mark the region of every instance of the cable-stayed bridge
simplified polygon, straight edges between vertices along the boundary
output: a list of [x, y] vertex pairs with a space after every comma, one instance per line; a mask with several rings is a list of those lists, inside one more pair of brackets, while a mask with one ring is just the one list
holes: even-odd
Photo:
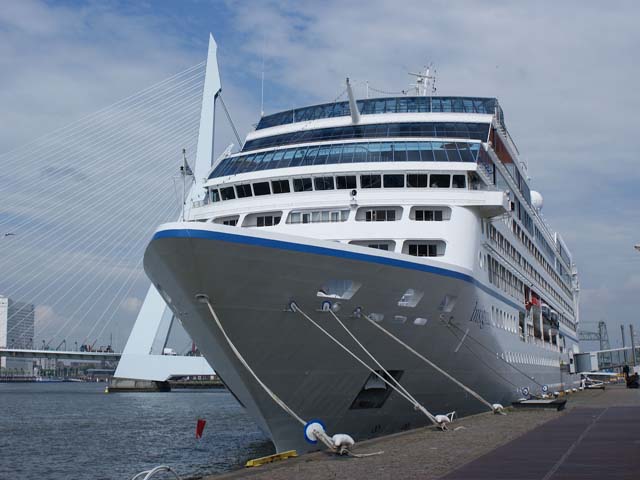
[[[20, 306], [6, 314], [6, 332], [0, 339], [0, 346], [16, 355], [58, 355], [52, 352], [61, 342], [88, 346], [109, 345], [110, 350], [121, 349], [131, 325], [138, 314], [149, 285], [141, 266], [144, 247], [159, 223], [177, 219], [187, 200], [192, 177], [185, 176], [183, 149], [190, 164], [195, 165], [207, 62], [202, 62], [64, 127], [37, 138], [28, 144], [0, 155], [0, 296], [9, 297]], [[193, 351], [192, 341], [170, 321], [166, 335], [175, 337], [174, 350], [179, 354]], [[68, 356], [94, 353], [65, 351]], [[24, 315], [31, 305], [35, 306], [35, 314]], [[23, 328], [35, 319], [35, 328]], [[121, 354], [105, 352], [112, 358]], [[152, 331], [151, 342], [158, 343]], [[167, 346], [167, 338], [159, 342]]]

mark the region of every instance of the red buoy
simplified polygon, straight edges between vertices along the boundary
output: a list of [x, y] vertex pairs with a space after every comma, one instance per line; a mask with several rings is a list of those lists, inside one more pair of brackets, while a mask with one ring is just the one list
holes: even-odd
[[206, 420], [204, 419], [199, 419], [197, 420], [196, 431], [196, 438], [199, 439], [201, 438], [206, 424]]

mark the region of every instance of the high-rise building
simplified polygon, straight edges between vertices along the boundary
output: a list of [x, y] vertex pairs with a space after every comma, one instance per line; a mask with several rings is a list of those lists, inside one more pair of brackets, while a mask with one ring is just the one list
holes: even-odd
[[[8, 348], [25, 349], [29, 349], [33, 348], [35, 313], [34, 305], [22, 302], [16, 302], [9, 298], [0, 296], [0, 346]], [[0, 358], [0, 367], [5, 374], [17, 374], [32, 375], [32, 359]]]

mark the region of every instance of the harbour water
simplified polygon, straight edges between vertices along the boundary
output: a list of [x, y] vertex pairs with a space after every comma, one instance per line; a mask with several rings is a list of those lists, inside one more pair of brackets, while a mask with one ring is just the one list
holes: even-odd
[[[227, 471], [242, 465], [248, 459], [274, 453], [273, 446], [226, 390], [177, 391], [169, 393], [131, 393], [103, 394], [105, 383], [33, 383], [29, 384], [0, 384], [0, 479], [126, 479], [143, 470], [162, 464], [171, 465], [183, 478]], [[208, 420], [201, 440], [195, 440], [195, 427], [198, 417]]]

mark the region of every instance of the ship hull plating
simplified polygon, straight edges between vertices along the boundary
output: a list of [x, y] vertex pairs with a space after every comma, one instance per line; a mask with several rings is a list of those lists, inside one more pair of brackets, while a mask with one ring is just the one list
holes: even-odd
[[[240, 403], [271, 438], [279, 451], [290, 449], [306, 450], [314, 447], [304, 441], [302, 426], [273, 402], [238, 361], [218, 329], [206, 305], [196, 300], [196, 294], [206, 294], [231, 340], [263, 382], [305, 420], [321, 419], [330, 433], [349, 433], [357, 440], [429, 424], [429, 420], [396, 392], [389, 393], [368, 380], [371, 373], [298, 313], [288, 308], [292, 301], [374, 369], [373, 364], [324, 307], [338, 305], [336, 314], [387, 370], [397, 375], [402, 385], [434, 415], [451, 412], [464, 415], [486, 410], [485, 406], [374, 327], [355, 312], [375, 314], [385, 328], [492, 403], [508, 404], [521, 395], [523, 387], [538, 393], [544, 384], [555, 390], [560, 385], [573, 385], [576, 379], [560, 372], [559, 367], [511, 363], [502, 358], [502, 352], [518, 352], [525, 355], [539, 354], [540, 349], [521, 340], [518, 335], [492, 326], [487, 313], [496, 302], [510, 303], [500, 294], [474, 280], [471, 273], [437, 262], [331, 242], [210, 225], [184, 223], [161, 226], [146, 250], [144, 264], [145, 270], [204, 355]], [[332, 281], [347, 281], [360, 286], [351, 298], [326, 297], [319, 290]], [[414, 307], [400, 301], [409, 289], [423, 295]], [[548, 356], [559, 360], [559, 352], [548, 352]]]

